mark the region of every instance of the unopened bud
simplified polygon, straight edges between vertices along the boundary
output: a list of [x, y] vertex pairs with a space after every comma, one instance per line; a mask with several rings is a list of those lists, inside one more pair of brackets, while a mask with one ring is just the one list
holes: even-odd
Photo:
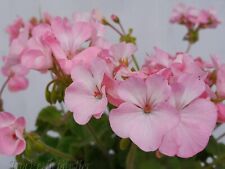
[[113, 14], [111, 16], [112, 21], [116, 23], [120, 23], [119, 17]]
[[108, 20], [107, 22], [106, 18], [102, 18], [101, 22], [102, 22], [103, 25], [109, 25]]

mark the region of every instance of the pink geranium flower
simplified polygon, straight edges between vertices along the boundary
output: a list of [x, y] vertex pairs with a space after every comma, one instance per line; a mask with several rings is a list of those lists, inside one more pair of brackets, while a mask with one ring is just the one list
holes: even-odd
[[68, 21], [70, 20], [59, 18], [61, 17], [57, 17], [51, 20], [51, 25], [52, 31], [56, 39], [53, 38], [49, 40], [48, 41], [49, 46], [52, 48], [54, 56], [55, 56], [58, 62], [64, 71], [65, 73], [69, 74], [71, 70], [73, 60], [75, 60], [78, 53], [83, 50], [83, 46], [81, 45], [84, 45], [86, 41], [88, 41], [91, 37], [93, 29], [92, 28], [89, 24], [82, 22], [72, 23]]
[[19, 36], [21, 30], [25, 25], [25, 24], [22, 18], [17, 18], [15, 21], [6, 28], [6, 32], [10, 35], [9, 36], [10, 43]]
[[126, 43], [122, 42], [121, 43], [115, 44], [111, 46], [110, 50], [110, 54], [112, 58], [113, 64], [117, 66], [123, 65], [122, 66], [128, 67], [131, 62], [131, 57], [135, 52], [137, 50], [136, 46], [130, 43]]
[[224, 78], [225, 70], [225, 64], [221, 64], [221, 63], [218, 57], [216, 56], [214, 56], [210, 59], [212, 59], [213, 67], [215, 68], [216, 74], [216, 91], [218, 96], [222, 98], [225, 98], [225, 76]]
[[26, 147], [26, 143], [24, 139], [23, 135], [25, 124], [25, 119], [22, 117], [17, 118], [15, 117], [11, 114], [7, 112], [0, 112], [0, 153], [4, 155], [15, 156], [20, 154], [24, 151]]
[[172, 85], [172, 90], [174, 97], [174, 105], [179, 113], [179, 122], [176, 127], [169, 131], [164, 137], [159, 149], [162, 153], [167, 155], [172, 156], [176, 155], [180, 157], [185, 158], [191, 157], [203, 150], [206, 146], [214, 128], [216, 123], [217, 117], [216, 108], [213, 103], [206, 99], [200, 98], [201, 94], [205, 91], [205, 84], [203, 81], [192, 75], [185, 74], [179, 77], [177, 82]]
[[112, 110], [109, 115], [110, 123], [112, 130], [119, 136], [123, 138], [129, 138], [140, 148], [145, 151], [154, 151], [159, 148], [163, 137], [169, 130], [176, 126], [178, 120], [178, 116], [175, 109], [170, 106], [166, 101], [169, 99], [170, 92], [170, 87], [167, 81], [160, 76], [154, 75], [149, 77], [145, 80], [140, 78], [135, 77], [131, 77], [127, 80], [121, 83], [118, 88], [118, 94], [120, 98], [124, 101], [118, 108]]
[[65, 103], [68, 109], [73, 112], [73, 115], [76, 122], [82, 125], [86, 124], [91, 118], [93, 116], [96, 118], [100, 118], [107, 106], [108, 101], [107, 100], [105, 91], [105, 87], [103, 84], [103, 79], [106, 72], [107, 74], [107, 67], [106, 63], [102, 60], [101, 59], [97, 59], [92, 62], [93, 63], [87, 64], [77, 64], [73, 69], [71, 74], [73, 81], [73, 83], [66, 89], [65, 94]]
[[27, 89], [27, 88], [29, 84], [29, 83], [28, 79], [24, 76], [15, 75], [11, 77], [8, 83], [8, 88], [11, 92], [15, 92]]
[[22, 32], [21, 31], [17, 38], [13, 39], [13, 40], [10, 44], [9, 54], [8, 55], [3, 57], [4, 66], [3, 64], [2, 71], [3, 75], [7, 77], [11, 77], [10, 82], [9, 80], [8, 86], [9, 90], [14, 91], [18, 91], [26, 89], [28, 86], [28, 82], [26, 78], [27, 73], [28, 75], [29, 70], [28, 68], [21, 64], [21, 57], [23, 54], [26, 47], [27, 43], [29, 37], [30, 25], [25, 25], [25, 26]]
[[51, 49], [47, 45], [45, 41], [46, 38], [49, 38], [45, 36], [53, 36], [51, 31], [51, 27], [49, 25], [45, 24], [41, 24], [32, 29], [32, 36], [33, 37], [28, 40], [26, 49], [24, 53], [22, 54], [21, 61], [23, 65], [24, 66], [30, 69], [40, 70], [41, 71], [45, 71], [52, 67], [52, 53]]

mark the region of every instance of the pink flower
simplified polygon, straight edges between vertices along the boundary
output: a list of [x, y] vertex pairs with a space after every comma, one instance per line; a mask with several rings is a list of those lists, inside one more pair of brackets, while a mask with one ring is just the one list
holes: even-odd
[[145, 151], [154, 151], [159, 148], [161, 142], [164, 135], [177, 124], [178, 120], [178, 116], [175, 110], [166, 102], [169, 98], [170, 92], [170, 88], [167, 81], [160, 76], [154, 75], [149, 77], [145, 80], [135, 77], [131, 77], [127, 80], [121, 83], [117, 90], [119, 96], [124, 102], [117, 108], [112, 110], [109, 115], [110, 124], [113, 131], [119, 136], [123, 138], [129, 138], [140, 148]]
[[214, 56], [210, 59], [212, 59], [212, 62], [216, 72], [216, 91], [218, 96], [224, 98], [225, 98], [225, 76], [224, 78], [225, 70], [225, 64], [221, 64], [219, 58], [216, 56]]
[[26, 147], [26, 143], [23, 137], [23, 134], [25, 126], [25, 119], [22, 117], [17, 118], [12, 115], [12, 114], [5, 112], [0, 112], [0, 153], [4, 155], [15, 156], [20, 154], [24, 151]]
[[91, 38], [92, 28], [89, 24], [81, 22], [76, 23], [72, 23], [67, 20], [68, 19], [63, 19], [59, 17], [55, 18], [51, 20], [51, 25], [54, 36], [55, 35], [56, 39], [52, 38], [48, 40], [48, 43], [52, 49], [54, 55], [61, 66], [65, 73], [69, 74], [71, 70], [73, 60], [75, 60], [78, 53], [83, 50], [83, 49], [82, 45]]
[[142, 65], [142, 70], [146, 73], [150, 75], [158, 72], [163, 69], [168, 68], [170, 67], [174, 59], [171, 55], [164, 51], [156, 47], [154, 49], [154, 53], [148, 56], [147, 57], [143, 66]]
[[92, 32], [91, 39], [92, 41], [96, 41], [98, 38], [102, 38], [104, 35], [105, 31], [105, 27], [101, 22], [102, 18], [102, 14], [97, 10], [95, 9], [90, 12], [82, 13], [78, 12], [80, 13], [75, 13], [73, 16], [73, 18], [76, 23], [79, 22], [85, 23], [92, 27]]
[[28, 84], [28, 82], [26, 78], [24, 77], [28, 74], [29, 70], [21, 64], [21, 57], [26, 47], [29, 36], [29, 32], [30, 26], [26, 24], [22, 32], [21, 31], [17, 38], [12, 41], [10, 45], [9, 54], [3, 58], [4, 66], [3, 64], [2, 71], [3, 75], [7, 77], [12, 76], [12, 77], [9, 82], [8, 85], [9, 90], [14, 91], [19, 91], [27, 88]]
[[79, 64], [75, 66], [74, 67], [71, 74], [73, 81], [73, 83], [66, 89], [65, 94], [65, 103], [68, 109], [73, 112], [73, 115], [76, 122], [82, 125], [86, 124], [91, 118], [93, 116], [96, 118], [100, 118], [107, 106], [108, 101], [107, 100], [105, 90], [105, 86], [103, 85], [103, 81], [104, 75], [107, 71], [107, 67], [106, 63], [102, 60], [101, 59], [97, 59], [92, 62], [93, 63], [87, 64]]
[[51, 36], [51, 28], [49, 25], [45, 24], [41, 24], [32, 29], [32, 38], [29, 39], [26, 49], [22, 56], [21, 61], [23, 65], [24, 66], [30, 69], [40, 70], [41, 71], [45, 71], [52, 67], [52, 54], [51, 50], [46, 44], [45, 40], [46, 36]]
[[171, 130], [165, 135], [159, 149], [160, 152], [169, 156], [173, 156], [176, 155], [180, 157], [185, 158], [191, 157], [203, 150], [206, 146], [214, 128], [216, 123], [217, 117], [216, 109], [214, 104], [208, 100], [201, 98], [199, 98], [205, 90], [205, 85], [203, 81], [199, 79], [192, 75], [185, 74], [179, 77], [177, 83], [172, 84], [172, 90], [174, 97], [174, 105], [179, 113], [179, 123]]
[[198, 10], [191, 6], [187, 6], [184, 4], [178, 4], [173, 10], [173, 11], [170, 21], [172, 23], [176, 23], [184, 25], [188, 28], [194, 28], [198, 22], [198, 18], [199, 12]]
[[21, 30], [25, 25], [22, 19], [23, 18], [17, 18], [13, 23], [6, 28], [6, 32], [8, 33], [10, 37], [9, 36], [10, 43], [19, 36]]
[[203, 28], [216, 28], [221, 22], [216, 15], [216, 11], [211, 9], [206, 10], [204, 9], [202, 10], [201, 10], [198, 18], [199, 24], [200, 27]]
[[113, 62], [116, 66], [120, 66], [120, 65], [128, 67], [128, 65], [129, 65], [131, 61], [131, 57], [135, 52], [137, 50], [136, 46], [130, 43], [126, 43], [122, 42], [118, 44], [116, 44], [111, 46], [110, 50], [110, 54], [112, 57]]
[[201, 29], [206, 28], [215, 28], [221, 23], [219, 19], [217, 18], [216, 13], [214, 10], [210, 9], [206, 9], [198, 10], [191, 6], [187, 6], [183, 4], [179, 4], [174, 8], [170, 22], [173, 23], [177, 23], [183, 25], [185, 25], [188, 29], [192, 29], [201, 28]]
[[8, 88], [11, 92], [15, 92], [27, 89], [29, 84], [29, 83], [26, 77], [25, 76], [21, 76], [16, 75], [12, 76], [12, 79], [11, 77], [8, 83]]

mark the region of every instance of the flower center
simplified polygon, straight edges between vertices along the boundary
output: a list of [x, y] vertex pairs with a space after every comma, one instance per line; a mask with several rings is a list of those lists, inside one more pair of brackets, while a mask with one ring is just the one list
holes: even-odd
[[128, 62], [128, 58], [121, 58], [119, 61], [120, 65], [122, 65], [126, 67], [128, 67], [129, 63]]
[[148, 104], [146, 104], [144, 108], [144, 113], [148, 114], [151, 113], [152, 109], [152, 107]]
[[97, 88], [96, 89], [94, 92], [94, 97], [98, 99], [101, 99], [102, 98], [102, 94], [100, 90]]
[[18, 139], [15, 133], [13, 133], [12, 136], [13, 140], [17, 140]]
[[68, 51], [67, 54], [67, 58], [68, 60], [72, 60], [74, 55], [73, 54], [71, 51]]

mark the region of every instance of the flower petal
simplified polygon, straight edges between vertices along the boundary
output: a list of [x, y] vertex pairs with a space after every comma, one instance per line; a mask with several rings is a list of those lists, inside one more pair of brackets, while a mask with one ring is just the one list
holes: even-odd
[[170, 156], [174, 156], [175, 154], [180, 157], [185, 158], [191, 157], [203, 150], [206, 146], [214, 128], [216, 123], [217, 117], [215, 105], [209, 101], [202, 99], [198, 99], [193, 102], [188, 106], [181, 111], [180, 118], [180, 122], [176, 128], [171, 130], [164, 138], [162, 143], [159, 149], [163, 154]]

